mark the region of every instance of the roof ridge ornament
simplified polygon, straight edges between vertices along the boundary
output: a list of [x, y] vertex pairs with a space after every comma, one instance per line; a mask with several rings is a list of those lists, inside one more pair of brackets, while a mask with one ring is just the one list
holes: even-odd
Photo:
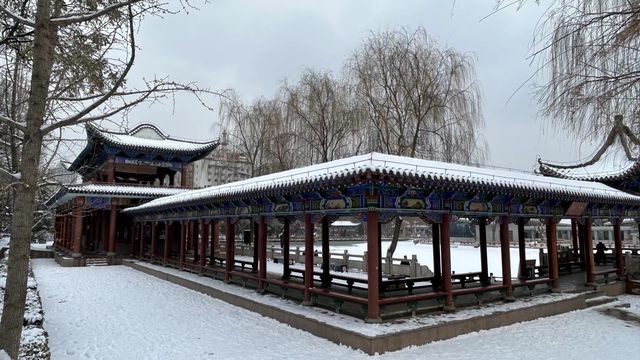
[[[640, 146], [640, 139], [634, 135], [630, 128], [624, 124], [622, 115], [614, 115], [614, 124], [603, 145], [598, 150], [590, 160], [576, 164], [567, 165], [555, 164], [548, 162], [544, 162], [539, 156], [537, 160], [540, 165], [560, 169], [574, 169], [586, 167], [595, 164], [610, 147], [615, 143], [616, 138], [619, 138], [621, 144], [629, 161], [640, 161], [640, 158], [633, 156], [629, 145], [628, 140], [634, 144]], [[626, 138], [622, 136], [626, 134]]]

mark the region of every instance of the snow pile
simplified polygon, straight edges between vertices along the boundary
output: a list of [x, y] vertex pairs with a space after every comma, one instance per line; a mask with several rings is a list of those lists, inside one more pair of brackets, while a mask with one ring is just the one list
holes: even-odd
[[[48, 339], [48, 334], [42, 327], [44, 319], [42, 307], [37, 287], [37, 285], [30, 268], [27, 284], [27, 291], [24, 316], [24, 323], [21, 338], [21, 344], [19, 358], [24, 360], [49, 359], [51, 355], [49, 350]], [[2, 314], [2, 308], [6, 283], [6, 258], [0, 261], [0, 317]], [[4, 358], [0, 352], [0, 360]]]

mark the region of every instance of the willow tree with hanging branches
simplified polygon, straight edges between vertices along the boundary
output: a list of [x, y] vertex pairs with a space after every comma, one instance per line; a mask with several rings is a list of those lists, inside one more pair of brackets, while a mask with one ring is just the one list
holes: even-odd
[[[353, 81], [357, 98], [370, 123], [373, 151], [391, 154], [459, 163], [483, 162], [486, 154], [486, 146], [480, 136], [484, 123], [482, 112], [481, 92], [475, 77], [474, 60], [471, 55], [440, 45], [421, 27], [414, 31], [403, 29], [371, 33], [369, 37], [353, 54], [347, 65]], [[392, 242], [387, 252], [387, 258], [392, 258], [399, 237], [402, 219], [396, 216]]]
[[534, 41], [534, 55], [538, 61], [542, 80], [537, 93], [543, 108], [543, 114], [549, 122], [567, 130], [579, 138], [590, 140], [598, 139], [606, 135], [615, 125], [614, 116], [622, 115], [626, 123], [636, 134], [640, 132], [639, 104], [640, 88], [640, 0], [565, 0], [555, 2], [548, 8], [536, 29]]

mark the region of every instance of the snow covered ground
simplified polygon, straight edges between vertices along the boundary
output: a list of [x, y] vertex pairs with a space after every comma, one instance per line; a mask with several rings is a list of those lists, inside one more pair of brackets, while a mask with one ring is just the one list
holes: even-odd
[[[50, 333], [50, 346], [53, 359], [322, 359], [368, 359], [366, 354], [330, 342], [251, 312], [122, 266], [75, 268], [63, 268], [48, 260], [34, 260], [34, 270], [42, 299], [45, 316], [44, 328]], [[597, 307], [502, 328], [468, 334], [452, 339], [381, 355], [383, 359], [444, 358], [459, 359], [538, 359], [542, 358], [593, 359], [613, 358], [618, 359], [638, 359], [637, 340], [640, 336], [640, 324], [635, 320], [625, 321], [600, 313]], [[622, 296], [620, 301], [631, 303], [630, 311], [640, 316], [640, 296]]]

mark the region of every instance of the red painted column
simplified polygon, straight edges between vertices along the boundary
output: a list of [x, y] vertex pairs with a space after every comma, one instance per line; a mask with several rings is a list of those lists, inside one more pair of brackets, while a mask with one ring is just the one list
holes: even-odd
[[450, 214], [446, 213], [442, 215], [442, 221], [440, 227], [441, 253], [442, 261], [442, 289], [445, 295], [443, 310], [446, 311], [455, 311], [455, 307], [453, 301], [451, 277], [451, 263], [450, 240]]
[[139, 234], [140, 232], [139, 246], [140, 244], [139, 250], [139, 254], [140, 258], [143, 258], [144, 256], [144, 250], [146, 221], [145, 223], [144, 221], [140, 223], [140, 227]]
[[129, 236], [130, 238], [130, 253], [132, 256], [135, 255], [135, 235], [136, 223], [134, 222], [132, 222], [130, 226]]
[[378, 215], [376, 211], [369, 210], [367, 214], [367, 259], [368, 301], [366, 322], [381, 322], [379, 304], [380, 263], [379, 236]]
[[152, 258], [157, 256], [158, 255], [157, 246], [158, 235], [157, 226], [157, 222], [151, 222], [151, 252], [150, 257]]
[[578, 223], [577, 225], [578, 229], [578, 233], [579, 239], [578, 237], [580, 251], [579, 252], [579, 258], [582, 265], [582, 269], [586, 271], [586, 254], [585, 247], [586, 229], [585, 225]]
[[211, 242], [210, 259], [210, 263], [213, 264], [215, 263], [215, 258], [219, 251], [219, 240], [220, 228], [219, 221], [217, 220], [212, 220], [211, 229]]
[[179, 269], [183, 271], [185, 259], [185, 246], [186, 238], [187, 226], [184, 221], [180, 221], [180, 230], [181, 230], [179, 242], [180, 246], [179, 253]]
[[322, 256], [322, 270], [321, 283], [323, 288], [327, 288], [331, 286], [330, 263], [330, 258], [329, 235], [329, 222], [327, 216], [322, 218], [321, 226], [322, 228], [321, 236]]
[[199, 252], [198, 239], [199, 241], [198, 232], [198, 228], [196, 225], [196, 220], [189, 222], [189, 229], [191, 248], [193, 251], [193, 262], [196, 262], [199, 258]]
[[519, 279], [526, 279], [527, 277], [526, 257], [525, 238], [525, 222], [523, 218], [518, 218], [517, 221], [518, 245], [519, 255]]
[[290, 279], [290, 221], [288, 217], [284, 217], [283, 230], [282, 248], [283, 254], [283, 274], [282, 279]]
[[257, 274], [258, 270], [258, 265], [259, 235], [259, 224], [255, 222], [251, 218], [251, 223], [253, 227], [252, 235], [253, 237], [253, 245], [252, 272]]
[[72, 253], [72, 257], [81, 257], [81, 243], [83, 228], [83, 213], [82, 215], [84, 201], [84, 197], [76, 197], [73, 202], [73, 238]]
[[164, 226], [165, 225], [164, 230], [164, 234], [163, 255], [163, 261], [165, 265], [166, 265], [169, 255], [171, 239], [171, 229], [170, 222], [166, 221], [165, 220]]
[[225, 218], [225, 230], [226, 234], [225, 247], [225, 282], [230, 282], [230, 276], [233, 269], [234, 258], [235, 242], [235, 225], [232, 223], [230, 218]]
[[501, 248], [502, 270], [503, 284], [506, 288], [505, 289], [505, 294], [504, 301], [514, 301], [512, 283], [511, 276], [510, 257], [509, 234], [509, 216], [502, 216], [500, 219], [500, 244]]
[[208, 233], [207, 229], [208, 223], [206, 223], [204, 219], [201, 219], [200, 222], [200, 250], [199, 264], [201, 274], [203, 271], [203, 269], [206, 264], [206, 249], [208, 237]]
[[112, 198], [111, 201], [110, 218], [109, 225], [108, 246], [107, 255], [111, 256], [115, 255], [115, 244], [116, 230], [117, 212], [118, 198]]
[[577, 220], [575, 219], [571, 219], [571, 232], [572, 242], [573, 252], [572, 250], [574, 260], [577, 260], [579, 255], [578, 252], [578, 243], [577, 224]]
[[549, 277], [551, 281], [552, 287], [552, 291], [559, 291], [559, 282], [557, 252], [557, 231], [556, 222], [554, 218], [549, 218], [546, 225], [547, 235], [548, 263], [549, 269]]
[[615, 219], [614, 222], [613, 227], [615, 250], [616, 265], [617, 269], [616, 273], [619, 279], [624, 275], [624, 263], [622, 251], [622, 242], [621, 225], [622, 219]]
[[311, 293], [310, 291], [313, 287], [313, 274], [314, 270], [313, 261], [314, 251], [313, 247], [314, 239], [314, 226], [311, 214], [304, 214], [305, 226], [305, 254], [304, 291], [304, 299], [302, 303], [304, 305], [312, 305], [311, 298]]
[[479, 244], [481, 264], [481, 271], [480, 280], [483, 285], [487, 285], [490, 283], [489, 279], [488, 264], [487, 249], [486, 226], [486, 218], [479, 218], [478, 225], [479, 223]]
[[266, 259], [267, 255], [267, 232], [265, 218], [264, 216], [260, 216], [258, 226], [258, 288], [258, 292], [264, 292], [265, 282], [267, 275], [267, 263]]
[[593, 249], [592, 228], [592, 222], [590, 218], [585, 220], [584, 237], [585, 264], [586, 278], [586, 286], [595, 286], [595, 269]]
[[102, 210], [101, 212], [102, 216], [102, 229], [101, 227], [102, 234], [101, 234], [103, 241], [103, 250], [104, 252], [108, 252], [109, 240], [109, 219], [110, 215], [109, 214], [106, 210]]
[[66, 239], [66, 214], [61, 216], [61, 235], [60, 239], [58, 243], [59, 247], [64, 248], [66, 248], [66, 243], [65, 245]]
[[434, 291], [436, 288], [440, 288], [440, 284], [442, 279], [441, 258], [440, 235], [440, 225], [436, 223], [432, 223], [432, 240], [433, 260], [434, 266], [433, 270], [434, 278]]

